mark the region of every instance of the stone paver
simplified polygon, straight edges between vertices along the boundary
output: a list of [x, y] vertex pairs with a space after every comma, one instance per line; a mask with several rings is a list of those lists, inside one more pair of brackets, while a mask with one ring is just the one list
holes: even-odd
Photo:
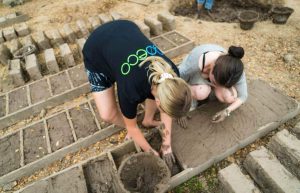
[[14, 59], [16, 60], [11, 60], [9, 69], [9, 73], [8, 74], [11, 79], [12, 79], [13, 83], [16, 87], [21, 86], [25, 84], [24, 75], [24, 73], [21, 67], [20, 59]]
[[286, 130], [285, 129], [275, 134], [277, 135], [273, 136], [268, 145], [269, 149], [273, 152], [285, 167], [289, 169], [289, 171], [295, 175], [300, 179], [300, 140], [298, 140], [296, 136], [293, 135]]
[[2, 44], [0, 44], [0, 63], [5, 64], [3, 65], [8, 65], [8, 60], [12, 58], [12, 56], [9, 50], [6, 45]]
[[17, 38], [17, 36], [14, 28], [12, 27], [6, 27], [8, 28], [4, 28], [3, 31], [3, 35], [6, 41], [9, 41], [13, 39]]
[[31, 36], [32, 35], [28, 35], [22, 38], [20, 38], [20, 43], [21, 41], [22, 46], [34, 45], [34, 42]]
[[144, 23], [149, 26], [150, 29], [150, 33], [153, 35], [157, 36], [162, 34], [163, 32], [163, 28], [162, 23], [155, 18], [148, 16], [144, 18]]
[[90, 23], [93, 29], [95, 29], [101, 25], [101, 24], [100, 20], [98, 16], [91, 16], [93, 17], [89, 17], [88, 20]]
[[59, 31], [60, 30], [54, 29], [46, 31], [45, 30], [45, 34], [48, 39], [49, 39], [52, 46], [58, 46], [64, 43], [65, 43]]
[[74, 31], [69, 24], [64, 24], [63, 29], [64, 34], [65, 32], [65, 37], [69, 44], [70, 43], [75, 43], [76, 39], [76, 35]]
[[30, 31], [26, 23], [19, 23], [21, 24], [16, 24], [15, 26], [15, 30], [18, 36], [20, 37], [25, 36], [30, 34]]
[[176, 26], [175, 23], [175, 18], [172, 14], [165, 12], [163, 13], [159, 13], [157, 17], [160, 22], [162, 23], [163, 27], [164, 30], [169, 31], [175, 30]]
[[17, 169], [21, 166], [20, 159], [21, 158], [20, 153], [20, 137], [19, 133], [15, 133], [15, 134], [10, 135], [0, 139], [0, 150], [1, 154], [0, 159], [0, 176]]
[[33, 34], [32, 33], [32, 37], [34, 41], [37, 45], [40, 50], [43, 50], [51, 48], [50, 42], [49, 41], [46, 37], [43, 31], [38, 31], [40, 32], [37, 32]]
[[11, 53], [14, 54], [14, 52], [21, 48], [21, 44], [18, 39], [15, 39], [11, 40], [11, 41], [7, 43], [7, 45]]
[[4, 41], [5, 43], [5, 38], [4, 40], [2, 29], [0, 29], [0, 43], [1, 45]]
[[138, 26], [142, 32], [146, 37], [150, 38], [150, 29], [144, 22], [136, 20], [137, 21], [134, 21]]
[[65, 192], [72, 193], [88, 193], [87, 186], [85, 180], [84, 174], [81, 167], [76, 167], [72, 168], [51, 176], [47, 178], [34, 183], [31, 185], [17, 192], [20, 193], [38, 193], [36, 192], [43, 193], [67, 193]]
[[255, 181], [260, 187], [263, 192], [273, 192], [294, 193], [298, 193], [300, 189], [300, 181], [294, 176], [282, 165], [280, 163], [273, 154], [264, 147], [263, 147], [250, 153], [246, 158], [244, 162], [244, 166], [249, 173]]
[[[42, 80], [35, 82], [34, 83], [29, 85], [30, 95], [32, 105], [33, 104], [34, 104], [45, 101], [52, 96], [51, 95], [50, 89], [48, 83], [46, 79], [42, 79]], [[37, 92], [38, 91], [40, 92]]]
[[71, 67], [76, 65], [73, 55], [70, 48], [66, 42], [65, 44], [63, 44], [59, 46], [61, 55], [65, 64], [67, 67]]
[[46, 49], [44, 53], [46, 65], [48, 69], [51, 74], [55, 74], [55, 73], [59, 72], [59, 68], [54, 52], [53, 48], [49, 49]]
[[89, 31], [87, 26], [84, 20], [82, 19], [76, 21], [77, 26], [79, 29], [81, 33], [81, 37], [83, 37], [87, 38], [89, 34]]
[[211, 122], [211, 117], [217, 112], [225, 107], [225, 106], [215, 101], [209, 102], [191, 113], [192, 117], [189, 121], [188, 129], [184, 130], [175, 123], [172, 132], [172, 141], [178, 141], [173, 144], [173, 150], [181, 164], [186, 168], [191, 168], [202, 165], [207, 161], [211, 164], [221, 160], [243, 147], [251, 143], [260, 137], [266, 134], [280, 124], [290, 118], [296, 115], [299, 111], [299, 106], [297, 102], [281, 93], [262, 81], [257, 80], [253, 80], [248, 83], [249, 98], [243, 106], [232, 113], [232, 115], [222, 122], [217, 124]]
[[261, 192], [254, 184], [250, 177], [243, 174], [240, 169], [236, 164], [231, 164], [231, 165], [219, 171], [218, 176], [218, 178], [221, 184], [221, 188], [223, 193], [259, 193]]
[[35, 54], [31, 54], [31, 55], [26, 56], [25, 61], [26, 65], [25, 63], [25, 68], [28, 73], [30, 77], [30, 79], [34, 80], [38, 80], [42, 78], [43, 77], [41, 73], [41, 67], [39, 63], [38, 62], [37, 58]]
[[298, 122], [292, 130], [296, 135], [299, 140], [300, 138], [300, 122]]
[[71, 89], [71, 86], [67, 76], [66, 72], [62, 72], [55, 76], [50, 77], [50, 83], [52, 91], [54, 95], [60, 94], [66, 91], [67, 90]]
[[68, 71], [70, 78], [71, 81], [74, 86], [76, 87], [85, 83], [89, 81], [88, 80], [87, 75], [85, 71], [85, 67], [82, 65], [75, 67], [71, 69]]
[[100, 14], [98, 15], [100, 20], [102, 24], [112, 21], [112, 17], [110, 15], [102, 13], [103, 14]]
[[9, 113], [15, 112], [22, 109], [23, 108], [28, 106], [29, 104], [27, 96], [26, 87], [22, 87], [13, 91], [8, 94], [9, 106]]
[[78, 49], [81, 59], [83, 59], [83, 55], [82, 51], [85, 43], [86, 41], [86, 39], [84, 38], [79, 38], [81, 39], [77, 39], [76, 41]]
[[0, 117], [2, 117], [6, 115], [6, 104], [7, 98], [6, 100], [6, 95], [1, 95], [0, 98]]

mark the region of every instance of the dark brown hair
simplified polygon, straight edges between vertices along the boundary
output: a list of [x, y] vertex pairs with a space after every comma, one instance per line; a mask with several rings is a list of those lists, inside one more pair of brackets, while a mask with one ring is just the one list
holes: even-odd
[[244, 55], [244, 50], [242, 47], [230, 46], [228, 52], [228, 54], [220, 56], [216, 61], [212, 72], [214, 76], [217, 83], [228, 88], [229, 88], [236, 84], [239, 80], [242, 75], [244, 68], [243, 61], [242, 63], [241, 59]]

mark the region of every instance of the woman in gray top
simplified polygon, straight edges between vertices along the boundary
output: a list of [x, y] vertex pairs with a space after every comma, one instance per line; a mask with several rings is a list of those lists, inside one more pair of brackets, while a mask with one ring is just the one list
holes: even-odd
[[179, 68], [181, 78], [182, 78], [191, 85], [191, 89], [194, 102], [194, 109], [197, 105], [197, 100], [203, 100], [207, 98], [212, 90], [214, 90], [216, 96], [220, 102], [229, 104], [229, 106], [221, 111], [215, 114], [212, 119], [213, 122], [219, 122], [224, 120], [233, 111], [242, 105], [246, 100], [248, 96], [246, 79], [244, 71], [244, 67], [241, 59], [244, 55], [244, 49], [241, 47], [230, 46], [227, 54], [225, 49], [220, 46], [212, 44], [204, 44], [193, 49], [180, 65]]

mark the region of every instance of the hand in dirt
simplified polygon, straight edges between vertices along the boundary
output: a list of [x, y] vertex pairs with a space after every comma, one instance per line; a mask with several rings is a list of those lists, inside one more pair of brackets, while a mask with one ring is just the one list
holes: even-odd
[[187, 129], [188, 121], [190, 118], [191, 120], [191, 115], [186, 115], [188, 116], [184, 116], [182, 117], [177, 119], [177, 124], [184, 129]]
[[212, 117], [212, 121], [213, 123], [217, 123], [225, 120], [225, 118], [229, 116], [229, 113], [227, 109], [223, 109], [225, 110], [220, 111], [217, 113]]
[[170, 170], [171, 172], [173, 167], [173, 166], [176, 162], [176, 160], [172, 152], [171, 146], [170, 145], [162, 144], [161, 149], [162, 158], [165, 162], [169, 168]]

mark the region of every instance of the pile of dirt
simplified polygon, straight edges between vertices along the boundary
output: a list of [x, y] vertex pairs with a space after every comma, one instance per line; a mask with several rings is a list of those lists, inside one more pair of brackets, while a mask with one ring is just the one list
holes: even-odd
[[[216, 0], [214, 3], [212, 10], [208, 13], [208, 11], [204, 9], [200, 12], [199, 19], [208, 21], [221, 22], [225, 22], [229, 23], [238, 22], [238, 14], [243, 11], [248, 10], [253, 10], [259, 13], [259, 20], [262, 21], [266, 20], [270, 18], [270, 8], [271, 7], [257, 4], [241, 4], [235, 1], [220, 0]], [[173, 8], [173, 11], [175, 15], [187, 16], [192, 18], [196, 17], [197, 13], [197, 8], [196, 1], [192, 3], [188, 3], [184, 5], [180, 4]]]

